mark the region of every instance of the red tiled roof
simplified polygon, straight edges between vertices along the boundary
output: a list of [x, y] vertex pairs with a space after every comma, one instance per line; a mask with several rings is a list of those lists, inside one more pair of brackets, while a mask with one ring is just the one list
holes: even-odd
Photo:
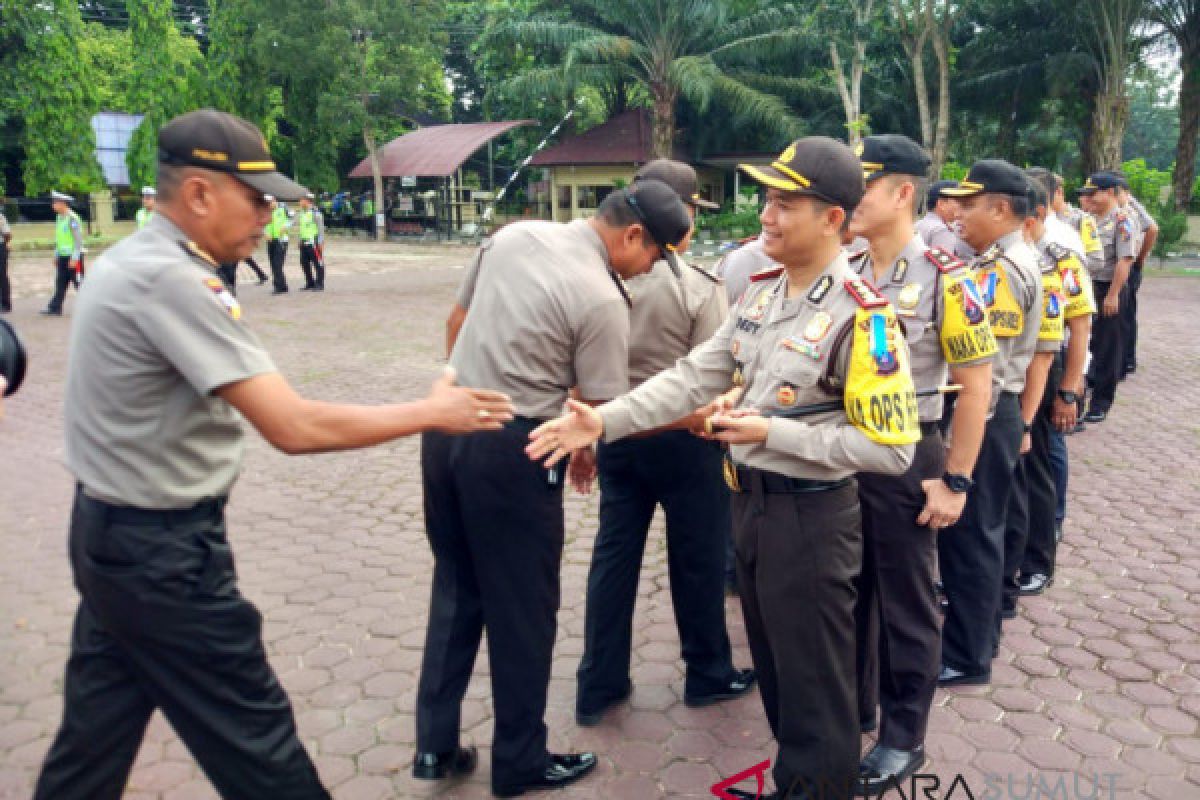
[[[538, 153], [531, 161], [532, 166], [546, 166], [601, 164], [643, 164], [652, 159], [652, 124], [649, 110], [643, 109], [633, 109], [622, 113], [602, 124], [583, 133], [565, 138], [561, 142]], [[685, 160], [680, 150], [674, 157]]]
[[[420, 128], [397, 138], [380, 148], [381, 172], [384, 177], [410, 176], [427, 177], [443, 177], [452, 175], [472, 154], [492, 139], [516, 127], [537, 124], [532, 120], [440, 125]], [[351, 178], [368, 178], [372, 176], [369, 158], [365, 158], [349, 173]]]

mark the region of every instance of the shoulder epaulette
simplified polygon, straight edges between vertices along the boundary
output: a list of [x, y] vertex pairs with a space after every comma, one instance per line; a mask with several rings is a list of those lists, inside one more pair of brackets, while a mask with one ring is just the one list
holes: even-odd
[[179, 241], [181, 247], [188, 255], [213, 267], [217, 267], [219, 263], [192, 241]]
[[847, 258], [849, 261], [853, 261], [861, 259], [865, 257], [869, 252], [867, 248], [863, 248], [863, 249], [851, 252], [847, 254]]
[[750, 282], [759, 282], [771, 279], [776, 278], [782, 274], [785, 269], [781, 266], [760, 271], [752, 274], [750, 277]]
[[888, 301], [873, 285], [861, 278], [849, 278], [844, 281], [844, 286], [862, 308], [867, 309], [877, 308], [889, 305]]
[[705, 278], [714, 283], [720, 283], [722, 282], [721, 278], [704, 268], [696, 264], [686, 262], [688, 266]]
[[948, 273], [965, 268], [966, 266], [965, 262], [948, 252], [940, 248], [934, 247], [927, 247], [925, 253], [927, 259], [937, 268], [939, 272]]
[[1048, 242], [1045, 246], [1046, 251], [1056, 262], [1065, 260], [1071, 255], [1071, 251], [1060, 243], [1056, 242]]

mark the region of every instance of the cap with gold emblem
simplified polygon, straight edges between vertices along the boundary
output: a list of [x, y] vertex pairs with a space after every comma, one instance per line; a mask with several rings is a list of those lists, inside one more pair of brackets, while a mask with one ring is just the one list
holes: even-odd
[[769, 166], [761, 167], [750, 164], [739, 164], [739, 169], [766, 186], [786, 192], [813, 196], [850, 211], [857, 206], [864, 192], [862, 165], [858, 158], [847, 145], [829, 137], [814, 136], [800, 139], [792, 143]]
[[642, 166], [635, 175], [634, 181], [653, 179], [662, 181], [675, 190], [682, 201], [694, 207], [707, 210], [717, 210], [721, 206], [704, 198], [699, 192], [698, 179], [694, 168], [685, 163], [668, 159], [657, 159]]
[[193, 166], [227, 173], [260, 192], [291, 201], [297, 200], [305, 194], [305, 188], [278, 172], [261, 131], [250, 122], [230, 114], [210, 109], [202, 109], [176, 117], [160, 129], [158, 139], [158, 162], [170, 166]]
[[1023, 170], [1002, 159], [984, 159], [973, 164], [966, 177], [954, 187], [943, 189], [941, 195], [952, 197], [967, 197], [985, 193], [994, 194], [1002, 194], [1018, 197], [1027, 197], [1028, 181]]
[[910, 138], [900, 134], [879, 134], [865, 137], [858, 146], [857, 153], [862, 163], [864, 179], [867, 183], [886, 174], [894, 174], [925, 177], [931, 163], [931, 159], [927, 151]]

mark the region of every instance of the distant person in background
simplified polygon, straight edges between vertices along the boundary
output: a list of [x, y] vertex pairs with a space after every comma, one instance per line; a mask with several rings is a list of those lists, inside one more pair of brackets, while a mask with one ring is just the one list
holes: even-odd
[[0, 313], [6, 313], [11, 312], [11, 289], [8, 274], [8, 249], [12, 236], [11, 229], [5, 215], [2, 210], [4, 205], [5, 198], [0, 194]]
[[916, 224], [916, 231], [928, 247], [940, 249], [961, 259], [969, 259], [975, 255], [974, 250], [961, 238], [957, 226], [957, 221], [960, 213], [958, 199], [944, 194], [944, 190], [958, 186], [956, 181], [942, 180], [930, 185], [926, 200], [926, 213]]
[[74, 284], [78, 289], [79, 279], [84, 270], [83, 261], [84, 255], [82, 225], [78, 214], [70, 208], [73, 197], [56, 191], [51, 191], [52, 207], [56, 213], [55, 228], [55, 264], [56, 268], [55, 291], [48, 305], [39, 313], [50, 316], [61, 316], [68, 286]]
[[149, 221], [154, 215], [154, 211], [156, 199], [156, 189], [153, 187], [146, 186], [141, 189], [142, 206], [136, 213], [135, 218], [137, 231], [143, 229]]

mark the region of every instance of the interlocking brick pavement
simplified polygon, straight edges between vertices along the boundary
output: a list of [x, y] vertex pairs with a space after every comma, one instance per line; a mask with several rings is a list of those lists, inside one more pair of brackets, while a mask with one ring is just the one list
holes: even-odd
[[[1069, 513], [1056, 584], [1043, 596], [1023, 601], [1020, 616], [1008, 625], [991, 686], [938, 692], [928, 739], [930, 769], [947, 786], [960, 774], [979, 796], [1036, 796], [1036, 782], [1074, 797], [1096, 795], [1159, 800], [1200, 798], [1200, 540], [1200, 347], [1200, 280], [1154, 275], [1142, 289], [1142, 363], [1138, 374], [1122, 385], [1109, 422], [1069, 439], [1072, 463]], [[270, 658], [295, 704], [300, 731], [335, 798], [487, 798], [487, 759], [492, 725], [486, 651], [481, 654], [463, 712], [464, 739], [482, 745], [482, 768], [472, 780], [453, 786], [420, 785], [406, 775], [414, 744], [414, 705], [432, 560], [423, 536], [416, 442], [404, 441], [362, 452], [288, 458], [253, 436], [229, 514], [243, 591], [263, 610]], [[0, 797], [26, 797], [59, 720], [62, 672], [75, 600], [64, 549], [71, 479], [61, 464], [66, 320], [39, 318], [50, 273], [45, 258], [23, 254], [12, 259], [18, 297], [13, 317], [33, 353], [29, 383], [6, 407], [0, 438]], [[773, 755], [757, 695], [698, 711], [684, 706], [661, 532], [651, 537], [640, 587], [632, 667], [637, 687], [630, 702], [593, 730], [577, 728], [572, 718], [575, 671], [581, 649], [585, 579], [596, 523], [596, 498], [568, 498], [562, 600], [548, 716], [552, 747], [598, 749], [602, 761], [595, 775], [558, 796], [610, 798], [707, 797], [710, 784]], [[418, 397], [439, 369], [444, 316], [470, 251], [451, 247], [384, 246], [335, 240], [329, 248], [329, 291], [276, 298], [252, 285], [240, 292], [247, 315], [293, 383], [305, 394], [331, 400], [382, 402]], [[170, 800], [216, 796], [161, 716], [153, 718], [126, 796]], [[728, 602], [728, 618], [738, 664], [750, 663], [736, 600]]]

